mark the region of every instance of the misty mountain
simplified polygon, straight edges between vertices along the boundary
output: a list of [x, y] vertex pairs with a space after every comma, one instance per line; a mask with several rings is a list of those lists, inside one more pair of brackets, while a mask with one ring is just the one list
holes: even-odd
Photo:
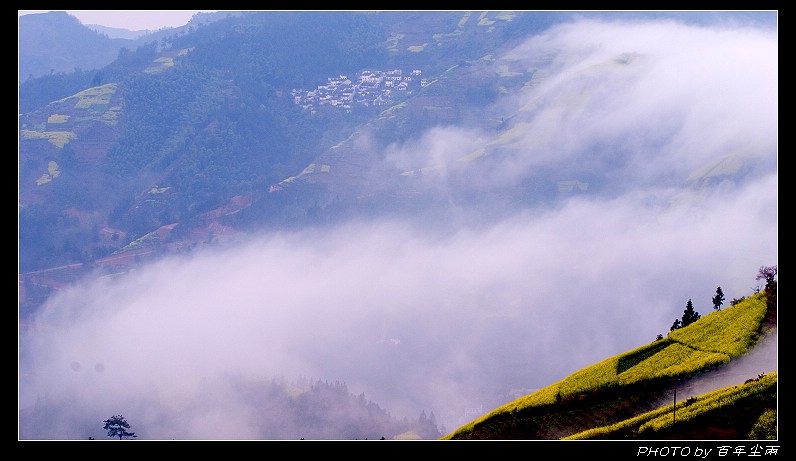
[[28, 14], [19, 17], [19, 81], [56, 73], [71, 73], [77, 69], [90, 70], [101, 68], [116, 59], [119, 49], [132, 46], [135, 42], [132, 38], [112, 38], [100, 31], [96, 31], [84, 25], [76, 18], [63, 11], [55, 11], [46, 13]]
[[[577, 103], [601, 79], [633, 79], [650, 65], [640, 53], [624, 52], [609, 56], [554, 88], [555, 100], [534, 91], [561, 62], [552, 50], [542, 50], [526, 62], [510, 55], [522, 39], [574, 15], [554, 12], [441, 12], [327, 13], [250, 13], [196, 26], [123, 53], [111, 64], [95, 72], [79, 72], [62, 76], [63, 87], [71, 89], [47, 106], [24, 112], [21, 118], [21, 223], [33, 240], [44, 240], [66, 252], [24, 245], [23, 271], [93, 260], [119, 250], [162, 227], [180, 224], [184, 233], [202, 216], [235, 200], [253, 204], [224, 226], [245, 229], [330, 222], [350, 214], [428, 210], [432, 215], [470, 206], [493, 213], [510, 213], [529, 204], [548, 203], [563, 192], [611, 195], [621, 191], [619, 172], [636, 168], [626, 160], [640, 149], [632, 139], [599, 139], [577, 147], [584, 158], [528, 156], [529, 150], [547, 151], [556, 138], [543, 133], [536, 104], [576, 113], [602, 103], [607, 88]], [[402, 93], [397, 87], [387, 106], [361, 105], [347, 111], [326, 105], [321, 111], [304, 109], [294, 102], [293, 90], [311, 90], [344, 73], [353, 76], [367, 70], [418, 72], [426, 86]], [[757, 146], [726, 147], [726, 156], [679, 174], [704, 182], [706, 174], [721, 180], [759, 166]], [[41, 90], [42, 77], [20, 86], [20, 108], [34, 108], [28, 101], [48, 92]], [[425, 141], [450, 135], [457, 139], [441, 157], [431, 150], [424, 160]], [[70, 208], [72, 213], [96, 215], [95, 225], [56, 218]], [[648, 178], [660, 186], [688, 186], [683, 182]], [[58, 179], [47, 181], [49, 165], [57, 165]], [[111, 242], [102, 241], [102, 230], [121, 237]], [[105, 92], [103, 98], [86, 97], [84, 92]], [[505, 166], [519, 161], [521, 167], [512, 172]], [[58, 88], [58, 79], [46, 79], [49, 87]], [[73, 185], [92, 184], [93, 192]], [[652, 139], [644, 149], [657, 149]]]
[[108, 37], [112, 39], [120, 39], [135, 40], [153, 32], [150, 30], [131, 30], [104, 26], [96, 24], [83, 24], [88, 28]]
[[238, 14], [234, 12], [205, 13], [197, 14], [185, 26], [154, 31], [132, 31], [110, 28], [98, 25], [84, 25], [75, 17], [63, 11], [52, 11], [45, 13], [28, 14], [19, 17], [19, 45], [18, 49], [19, 73], [20, 91], [20, 113], [25, 113], [53, 101], [70, 95], [89, 86], [102, 82], [104, 74], [98, 70], [117, 60], [122, 49], [129, 51], [150, 43], [157, 43], [165, 37], [194, 29], [200, 25]]
[[[301, 171], [325, 150], [337, 145], [370, 118], [377, 118], [384, 108], [366, 108], [351, 114], [330, 111], [314, 116], [294, 103], [291, 89], [316, 86], [332, 76], [368, 68], [390, 70], [395, 66], [426, 66], [430, 76], [463, 60], [477, 58], [502, 43], [500, 29], [511, 30], [508, 16], [488, 27], [461, 18], [459, 12], [430, 15], [419, 13], [283, 13], [250, 14], [199, 26], [195, 32], [164, 39], [167, 49], [155, 42], [122, 53], [116, 61], [97, 72], [63, 75], [62, 82], [74, 92], [58, 96], [58, 101], [24, 114], [21, 121], [21, 183], [22, 225], [33, 240], [45, 240], [67, 252], [27, 247], [22, 262], [25, 271], [74, 262], [85, 262], [110, 253], [166, 225], [188, 222], [240, 195], [252, 201], [266, 194], [271, 186]], [[279, 205], [284, 199], [265, 200], [253, 220], [266, 213], [270, 221], [288, 220], [314, 206], [311, 192], [296, 210]], [[98, 228], [76, 223], [51, 225], [68, 208], [101, 216]], [[37, 107], [27, 101], [45, 94], [36, 78], [20, 86], [20, 108]], [[433, 41], [433, 30], [449, 31], [454, 35], [437, 37], [438, 45], [430, 54], [413, 52], [411, 43]], [[122, 238], [108, 243], [95, 239], [103, 226]], [[44, 176], [51, 161], [58, 165], [58, 178], [51, 183]], [[450, 93], [446, 104], [451, 107], [461, 103], [449, 99], [459, 95]], [[94, 184], [95, 191], [85, 190], [75, 184]], [[63, 143], [50, 137], [56, 132], [66, 137]], [[48, 79], [48, 86], [57, 88], [58, 79]], [[52, 223], [44, 226], [37, 223], [38, 216]], [[283, 209], [273, 215], [269, 210], [275, 206]], [[453, 19], [462, 19], [462, 30]], [[474, 43], [461, 43], [460, 36]], [[466, 105], [455, 109], [464, 114]], [[164, 189], [156, 196], [149, 191]], [[490, 40], [475, 41], [482, 35]]]
[[130, 30], [105, 26], [96, 24], [85, 24], [85, 26], [102, 34], [106, 35], [110, 38], [118, 38], [134, 40], [141, 38], [147, 35], [152, 35], [157, 38], [179, 31], [184, 28], [188, 28], [202, 24], [229, 17], [242, 15], [242, 12], [232, 11], [218, 11], [216, 12], [197, 12], [185, 26], [173, 27], [155, 30]]
[[[345, 383], [303, 379], [289, 382], [282, 378], [254, 381], [241, 378], [229, 377], [232, 387], [227, 389], [246, 401], [257, 422], [247, 429], [250, 439], [266, 440], [433, 440], [442, 436], [433, 413], [421, 412], [416, 418], [397, 418], [376, 403], [366, 399], [364, 392], [357, 395], [351, 393]], [[21, 439], [41, 439], [47, 433], [56, 434], [66, 429], [70, 435], [66, 438], [81, 440], [106, 438], [100, 421], [83, 421], [69, 428], [58, 428], [56, 415], [69, 415], [69, 407], [42, 401], [20, 414], [21, 426], [19, 435]], [[157, 422], [168, 433], [158, 433], [145, 426], [142, 416], [132, 413], [129, 421], [138, 438], [145, 439], [178, 440], [194, 438], [190, 427], [182, 424], [178, 419]], [[216, 406], [212, 400], [199, 399], [182, 401], [184, 411], [212, 416]], [[241, 428], [220, 426], [202, 436], [206, 440], [238, 439]], [[82, 364], [75, 362], [72, 366], [76, 373], [90, 373], [98, 370], [82, 369]], [[209, 379], [204, 385], [207, 391], [215, 392], [217, 383]]]
[[[777, 12], [662, 12], [448, 11], [322, 12], [280, 11], [218, 15], [117, 50], [105, 65], [26, 79], [19, 86], [19, 314], [24, 331], [50, 332], [25, 338], [21, 362], [33, 378], [20, 408], [46, 396], [55, 407], [79, 400], [86, 412], [61, 415], [63, 425], [116, 415], [119, 405], [162, 418], [191, 406], [174, 396], [224, 395], [207, 408], [234, 433], [230, 418], [244, 407], [229, 376], [260, 383], [265, 376], [310, 376], [345, 382], [355, 396], [363, 392], [399, 418], [431, 412], [449, 429], [607, 356], [647, 343], [689, 297], [702, 309], [717, 284], [727, 287], [728, 298], [746, 294], [751, 273], [777, 259]], [[201, 437], [212, 424], [197, 411], [189, 437]], [[104, 374], [74, 373], [71, 363], [103, 364]]]

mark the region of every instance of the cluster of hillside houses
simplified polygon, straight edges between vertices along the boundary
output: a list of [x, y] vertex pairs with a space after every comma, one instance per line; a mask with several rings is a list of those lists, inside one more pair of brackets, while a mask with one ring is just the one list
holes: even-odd
[[350, 111], [356, 104], [367, 107], [376, 106], [384, 106], [392, 103], [409, 95], [414, 91], [427, 85], [427, 80], [423, 79], [421, 70], [414, 70], [407, 72], [397, 69], [386, 71], [375, 71], [367, 70], [360, 72], [353, 80], [344, 75], [336, 77], [330, 77], [325, 85], [320, 85], [314, 90], [293, 89], [291, 93], [294, 98], [294, 102], [303, 108], [314, 113], [322, 106], [329, 106]]

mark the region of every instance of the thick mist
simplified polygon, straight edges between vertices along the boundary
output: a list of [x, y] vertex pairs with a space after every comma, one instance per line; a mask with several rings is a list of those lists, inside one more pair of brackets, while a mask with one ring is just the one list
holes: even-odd
[[[721, 286], [728, 301], [754, 292], [758, 268], [778, 263], [777, 101], [777, 32], [730, 26], [703, 28], [670, 22], [632, 23], [582, 21], [559, 26], [527, 41], [501, 58], [526, 71], [536, 67], [546, 77], [507, 104], [520, 109], [507, 143], [514, 148], [483, 174], [484, 185], [516, 183], [539, 168], [557, 167], [603, 179], [609, 192], [563, 196], [548, 206], [524, 209], [500, 220], [444, 228], [405, 218], [354, 219], [331, 228], [256, 234], [236, 244], [163, 259], [114, 278], [90, 279], [51, 298], [34, 321], [35, 334], [20, 337], [20, 411], [45, 401], [53, 409], [48, 427], [37, 427], [21, 438], [69, 439], [104, 438], [101, 421], [121, 412], [141, 439], [255, 439], [256, 414], [234, 384], [242, 380], [268, 380], [275, 376], [338, 380], [401, 418], [432, 412], [448, 432], [473, 419], [465, 408], [481, 408], [483, 412], [557, 381], [583, 367], [650, 342], [680, 317], [689, 298], [702, 316], [711, 312], [716, 286]], [[438, 165], [455, 160], [490, 142], [484, 133], [463, 127], [431, 127], [408, 144], [390, 147], [384, 158], [403, 169], [422, 168], [429, 157]], [[776, 346], [767, 356], [776, 370]]]

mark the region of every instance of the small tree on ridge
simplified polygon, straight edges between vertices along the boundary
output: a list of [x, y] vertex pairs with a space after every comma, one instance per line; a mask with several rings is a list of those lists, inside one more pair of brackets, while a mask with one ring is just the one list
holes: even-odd
[[722, 305], [725, 298], [725, 297], [720, 286], [717, 288], [715, 296], [712, 299], [713, 305], [715, 310], [720, 310], [721, 306]]
[[108, 437], [119, 437], [119, 441], [124, 437], [128, 437], [133, 438], [137, 437], [134, 432], [130, 432], [126, 431], [131, 427], [122, 415], [115, 415], [104, 421], [104, 428], [107, 432]]

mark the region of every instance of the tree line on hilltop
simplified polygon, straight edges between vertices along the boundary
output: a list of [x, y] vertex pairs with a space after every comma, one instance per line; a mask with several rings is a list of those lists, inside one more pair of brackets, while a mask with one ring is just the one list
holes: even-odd
[[[769, 310], [776, 310], [776, 301], [777, 283], [776, 279], [777, 271], [777, 266], [761, 266], [756, 277], [756, 281], [765, 281], [764, 289]], [[682, 317], [676, 319], [670, 328], [670, 332], [688, 325], [695, 322], [701, 318], [701, 315], [695, 310], [691, 299], [689, 299], [686, 304]], [[712, 299], [712, 303], [714, 310], [720, 310], [725, 298], [722, 288], [718, 286]], [[736, 305], [745, 299], [745, 295], [732, 300], [730, 305]], [[658, 333], [656, 340], [663, 339], [663, 335]], [[755, 290], [756, 293], [760, 291], [759, 285]]]

